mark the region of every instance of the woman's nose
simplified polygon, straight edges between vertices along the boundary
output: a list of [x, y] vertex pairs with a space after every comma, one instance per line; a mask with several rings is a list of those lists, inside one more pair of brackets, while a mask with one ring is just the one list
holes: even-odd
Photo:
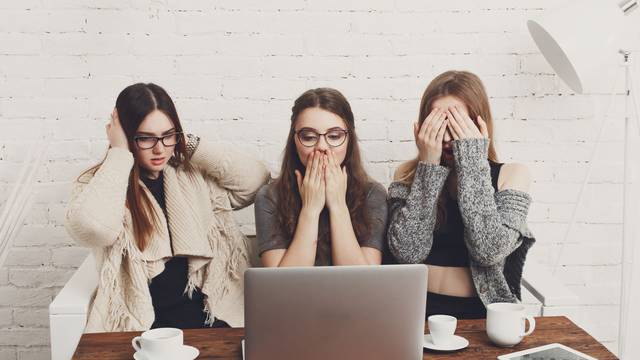
[[452, 140], [452, 137], [448, 129], [446, 129], [443, 138], [443, 142], [448, 142]]
[[325, 152], [330, 148], [327, 142], [326, 141], [324, 134], [322, 137], [321, 135], [316, 144], [315, 149], [320, 151]]

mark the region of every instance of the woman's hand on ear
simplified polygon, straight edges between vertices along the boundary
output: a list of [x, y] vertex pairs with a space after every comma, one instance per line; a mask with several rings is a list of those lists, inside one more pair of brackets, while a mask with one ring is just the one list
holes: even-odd
[[116, 147], [128, 150], [130, 151], [126, 135], [120, 123], [117, 110], [118, 109], [114, 108], [111, 115], [111, 120], [106, 126], [106, 131], [109, 142], [111, 147]]

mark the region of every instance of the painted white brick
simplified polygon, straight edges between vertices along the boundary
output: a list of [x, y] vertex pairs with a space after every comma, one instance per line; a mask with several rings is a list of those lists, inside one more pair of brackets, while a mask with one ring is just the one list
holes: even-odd
[[[174, 65], [175, 59], [171, 56], [144, 56], [140, 57], [132, 55], [122, 54], [114, 54], [112, 55], [92, 55], [86, 56], [87, 71], [93, 76], [107, 76], [111, 77], [124, 76], [147, 76], [151, 78], [160, 74], [174, 72]], [[111, 96], [117, 95], [112, 92]]]
[[27, 1], [15, 2], [0, 2], [0, 9], [9, 9], [28, 10], [37, 8], [42, 5], [42, 0], [25, 0]]
[[589, 242], [576, 244], [572, 243], [565, 244], [563, 253], [559, 254], [561, 263], [567, 265], [614, 265], [620, 262], [621, 247], [619, 239], [603, 239], [599, 242]]
[[175, 59], [176, 68], [179, 73], [194, 75], [199, 77], [203, 75], [211, 75], [218, 78], [253, 77], [261, 76], [262, 69], [261, 60], [256, 58], [237, 56], [222, 56], [216, 55], [214, 56], [180, 56]]
[[246, 79], [228, 80], [224, 81], [222, 88], [222, 94], [223, 98], [236, 99], [265, 100], [277, 99], [284, 100], [290, 99], [292, 95], [304, 92], [308, 87], [304, 80], [282, 80], [273, 78], [271, 79], [259, 81], [255, 79], [248, 78]]
[[70, 198], [72, 185], [71, 181], [75, 180], [80, 173], [68, 174], [66, 181], [36, 184], [36, 191], [34, 201], [40, 203], [54, 203], [65, 202]]
[[6, 327], [10, 326], [13, 322], [13, 317], [11, 308], [0, 308], [0, 327]]
[[35, 224], [37, 225], [48, 224], [48, 209], [47, 204], [32, 204], [25, 215], [23, 222], [24, 224], [29, 225]]
[[2, 45], [2, 49], [0, 49], [0, 55], [37, 55], [41, 50], [41, 42], [39, 36], [19, 33], [0, 33], [0, 42]]
[[389, 183], [391, 179], [391, 170], [389, 164], [385, 162], [380, 163], [369, 163], [365, 164], [365, 169], [370, 177], [383, 184], [387, 188]]
[[78, 141], [70, 141], [54, 142], [50, 143], [48, 148], [47, 155], [48, 159], [53, 160], [86, 160], [89, 152], [89, 142], [85, 140]]
[[13, 311], [13, 318], [14, 324], [20, 327], [47, 327], [49, 323], [49, 314], [47, 309], [22, 308], [18, 308]]
[[319, 12], [305, 11], [306, 12], [291, 11], [265, 12], [263, 11], [258, 21], [259, 30], [271, 34], [289, 34], [293, 33], [302, 34], [312, 34], [316, 33], [329, 34], [340, 34], [352, 32], [353, 25], [352, 20], [354, 16], [352, 13], [317, 11]]
[[8, 329], [0, 329], [0, 346], [11, 345], [15, 345], [28, 347], [33, 346], [41, 346], [48, 345], [49, 341], [49, 329], [33, 328], [12, 328]]
[[356, 123], [356, 132], [360, 140], [386, 140], [387, 136], [387, 125], [385, 122], [377, 121], [361, 121]]
[[[2, 109], [2, 113], [5, 117], [12, 118], [42, 118], [46, 117], [55, 118], [75, 116], [83, 115], [88, 113], [87, 102], [81, 99], [59, 98], [40, 99], [32, 98], [19, 98], [15, 99], [2, 99], [0, 102]], [[34, 130], [38, 130], [34, 126]]]
[[51, 358], [51, 354], [49, 348], [45, 346], [41, 347], [31, 347], [18, 350], [18, 360], [46, 360]]
[[306, 53], [305, 40], [302, 36], [288, 34], [284, 35], [258, 34], [252, 34], [250, 35], [239, 35], [209, 36], [194, 43], [194, 47], [205, 41], [211, 44], [213, 51], [211, 53], [236, 56], [263, 56], [286, 55], [303, 55]]
[[612, 279], [619, 278], [621, 269], [619, 265], [601, 265], [597, 266], [589, 265], [586, 266], [582, 265], [569, 266], [571, 265], [565, 265], [558, 268], [556, 275], [565, 285], [578, 285], [599, 284], [611, 282]]
[[0, 79], [0, 97], [19, 97], [40, 96], [43, 94], [44, 80], [40, 79], [15, 78], [11, 77], [9, 78]]
[[51, 250], [51, 264], [57, 268], [76, 268], [82, 263], [89, 253], [89, 249], [73, 246], [71, 247], [64, 247], [56, 248]]
[[363, 158], [370, 162], [379, 162], [388, 160], [388, 154], [393, 151], [394, 144], [384, 141], [379, 140], [377, 141], [360, 141], [360, 147]]
[[[468, 34], [435, 34], [427, 32], [426, 34], [418, 34], [414, 36], [407, 36], [401, 35], [389, 37], [394, 55], [427, 55], [436, 54], [440, 55], [447, 54], [457, 54], [476, 53], [479, 46], [477, 36]], [[423, 75], [430, 79], [438, 73], [428, 72], [425, 70]], [[503, 54], [508, 52], [499, 52]]]
[[8, 277], [9, 279], [8, 269], [4, 268], [0, 268], [0, 286], [7, 285], [8, 285]]
[[15, 240], [14, 246], [40, 246], [44, 245], [48, 246], [63, 245], [70, 245], [74, 244], [72, 240], [62, 225], [54, 226], [47, 225], [45, 226], [27, 226], [23, 227]]
[[316, 56], [347, 56], [370, 55], [388, 55], [391, 51], [391, 41], [385, 37], [350, 34], [343, 34], [339, 36], [335, 35], [317, 35], [313, 34], [305, 39], [308, 47], [309, 54]]
[[436, 14], [414, 13], [378, 13], [360, 13], [353, 15], [352, 28], [354, 32], [365, 34], [394, 35], [400, 35], [405, 36], [413, 34], [421, 34], [441, 31], [445, 25], [446, 19]]
[[50, 264], [51, 255], [48, 248], [14, 247], [9, 252], [4, 264], [6, 266], [42, 266]]
[[[262, 60], [264, 68], [263, 74], [265, 77], [288, 78], [327, 78], [332, 79], [337, 77], [341, 78], [349, 76], [353, 73], [353, 59], [345, 57], [330, 57], [320, 56], [316, 57], [306, 56], [270, 56]], [[255, 76], [251, 72], [259, 69], [246, 69], [248, 72], [247, 76]]]
[[0, 55], [0, 71], [4, 72], [11, 77], [27, 77], [33, 79], [69, 77], [75, 77], [86, 76], [88, 72], [86, 62], [82, 57], [62, 55], [58, 56], [44, 56], [41, 54], [38, 56], [33, 55], [25, 56], [16, 56], [12, 55], [6, 56]]
[[346, 1], [338, 0], [328, 0], [326, 1], [317, 1], [307, 2], [307, 8], [311, 10], [340, 11], [390, 11], [394, 9], [394, 5], [393, 2], [384, 0], [375, 0], [371, 1], [363, 0], [350, 0]]
[[0, 357], [4, 360], [16, 360], [17, 358], [17, 354], [14, 346], [8, 346], [1, 349], [0, 350]]
[[[246, 0], [241, 3], [231, 0], [215, 0], [215, 8], [227, 9], [250, 10], [270, 11], [283, 10], [301, 10], [305, 8], [306, 3], [298, 0], [283, 0], [269, 1], [268, 3], [258, 0]], [[173, 0], [169, 0], [169, 4], [178, 3], [184, 3], [184, 1]], [[195, 1], [191, 0], [187, 3], [200, 3], [200, 0]], [[206, 8], [206, 6], [203, 6], [197, 9]], [[210, 4], [211, 2], [207, 0], [206, 4]], [[183, 5], [175, 5], [179, 7]]]
[[164, 34], [169, 35], [175, 33], [176, 26], [175, 21], [176, 17], [169, 13], [165, 12], [154, 12], [146, 10], [137, 11], [130, 9], [119, 9], [115, 10], [101, 9], [84, 10], [86, 22], [84, 28], [87, 33], [92, 34], [115, 34], [119, 35], [140, 34]]
[[14, 285], [20, 287], [29, 287], [46, 288], [56, 286], [63, 286], [73, 274], [73, 270], [57, 270], [46, 267], [42, 267], [34, 269], [10, 269], [9, 274], [9, 282]]
[[250, 13], [235, 11], [221, 11], [211, 12], [207, 11], [203, 12], [200, 11], [196, 12], [182, 12], [175, 14], [175, 30], [177, 34], [188, 35], [218, 34], [231, 33], [251, 33], [260, 31], [260, 24], [264, 15], [260, 12], [254, 12]]
[[0, 289], [0, 306], [14, 306], [18, 304], [25, 306], [41, 307], [48, 306], [52, 299], [50, 291], [46, 289], [23, 289], [12, 286], [2, 286]]

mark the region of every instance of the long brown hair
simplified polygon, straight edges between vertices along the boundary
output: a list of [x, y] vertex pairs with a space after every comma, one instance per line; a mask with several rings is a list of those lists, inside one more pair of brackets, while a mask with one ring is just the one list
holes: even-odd
[[[163, 88], [153, 83], [139, 83], [128, 86], [119, 93], [116, 102], [116, 108], [120, 123], [128, 140], [128, 147], [133, 153], [136, 148], [134, 137], [140, 125], [148, 114], [156, 110], [163, 112], [171, 121], [176, 131], [182, 133], [182, 127], [174, 104], [171, 98]], [[130, 211], [132, 218], [134, 234], [138, 248], [142, 251], [147, 246], [150, 236], [159, 224], [159, 214], [154, 213], [152, 203], [140, 183], [141, 167], [134, 155], [134, 165], [130, 173], [125, 204]], [[188, 173], [192, 173], [193, 169], [186, 154], [186, 147], [184, 135], [180, 135], [180, 140], [174, 149], [174, 153], [169, 163], [172, 167], [180, 168]], [[85, 174], [93, 175], [103, 165], [104, 159], [99, 163], [81, 174], [77, 181], [85, 181], [83, 178]]]
[[[493, 121], [488, 98], [483, 83], [477, 75], [466, 71], [448, 71], [439, 75], [431, 81], [423, 93], [418, 116], [419, 125], [420, 127], [431, 111], [433, 103], [438, 99], [447, 96], [452, 96], [457, 98], [463, 102], [467, 107], [469, 113], [469, 117], [475, 121], [479, 115], [486, 122], [489, 135], [489, 140], [488, 159], [494, 162], [498, 161], [496, 152], [493, 141]], [[413, 182], [417, 166], [419, 161], [418, 157], [403, 163], [399, 166], [394, 175], [394, 181], [398, 181], [409, 184]], [[445, 193], [443, 190], [438, 203], [438, 224], [444, 221]]]
[[[365, 205], [367, 194], [368, 186], [371, 181], [362, 164], [358, 140], [355, 130], [354, 117], [350, 105], [346, 99], [339, 91], [329, 88], [310, 89], [297, 98], [292, 109], [290, 129], [284, 153], [279, 177], [275, 181], [275, 188], [277, 199], [277, 206], [278, 220], [280, 229], [287, 237], [291, 241], [295, 232], [302, 204], [294, 170], [298, 170], [304, 175], [305, 167], [297, 153], [295, 141], [295, 124], [298, 117], [306, 108], [319, 108], [331, 112], [344, 120], [348, 131], [348, 141], [345, 159], [342, 165], [347, 168], [348, 181], [346, 197], [348, 207], [356, 237], [359, 241], [369, 236], [371, 220]], [[321, 257], [330, 246], [330, 233], [327, 229], [319, 234], [318, 241], [319, 255], [322, 262], [329, 261]]]

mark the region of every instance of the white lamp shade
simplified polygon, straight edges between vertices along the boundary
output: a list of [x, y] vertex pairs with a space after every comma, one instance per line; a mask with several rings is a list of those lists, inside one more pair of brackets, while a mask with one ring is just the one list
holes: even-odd
[[614, 80], [610, 78], [611, 72], [616, 70], [615, 64], [620, 63], [621, 55], [617, 53], [620, 49], [620, 34], [623, 28], [625, 17], [623, 10], [612, 0], [577, 0], [557, 9], [551, 9], [545, 12], [543, 16], [538, 19], [527, 21], [527, 26], [532, 37], [543, 55], [561, 79], [574, 91], [578, 93], [608, 91], [612, 90], [603, 88], [605, 84], [610, 85]]

